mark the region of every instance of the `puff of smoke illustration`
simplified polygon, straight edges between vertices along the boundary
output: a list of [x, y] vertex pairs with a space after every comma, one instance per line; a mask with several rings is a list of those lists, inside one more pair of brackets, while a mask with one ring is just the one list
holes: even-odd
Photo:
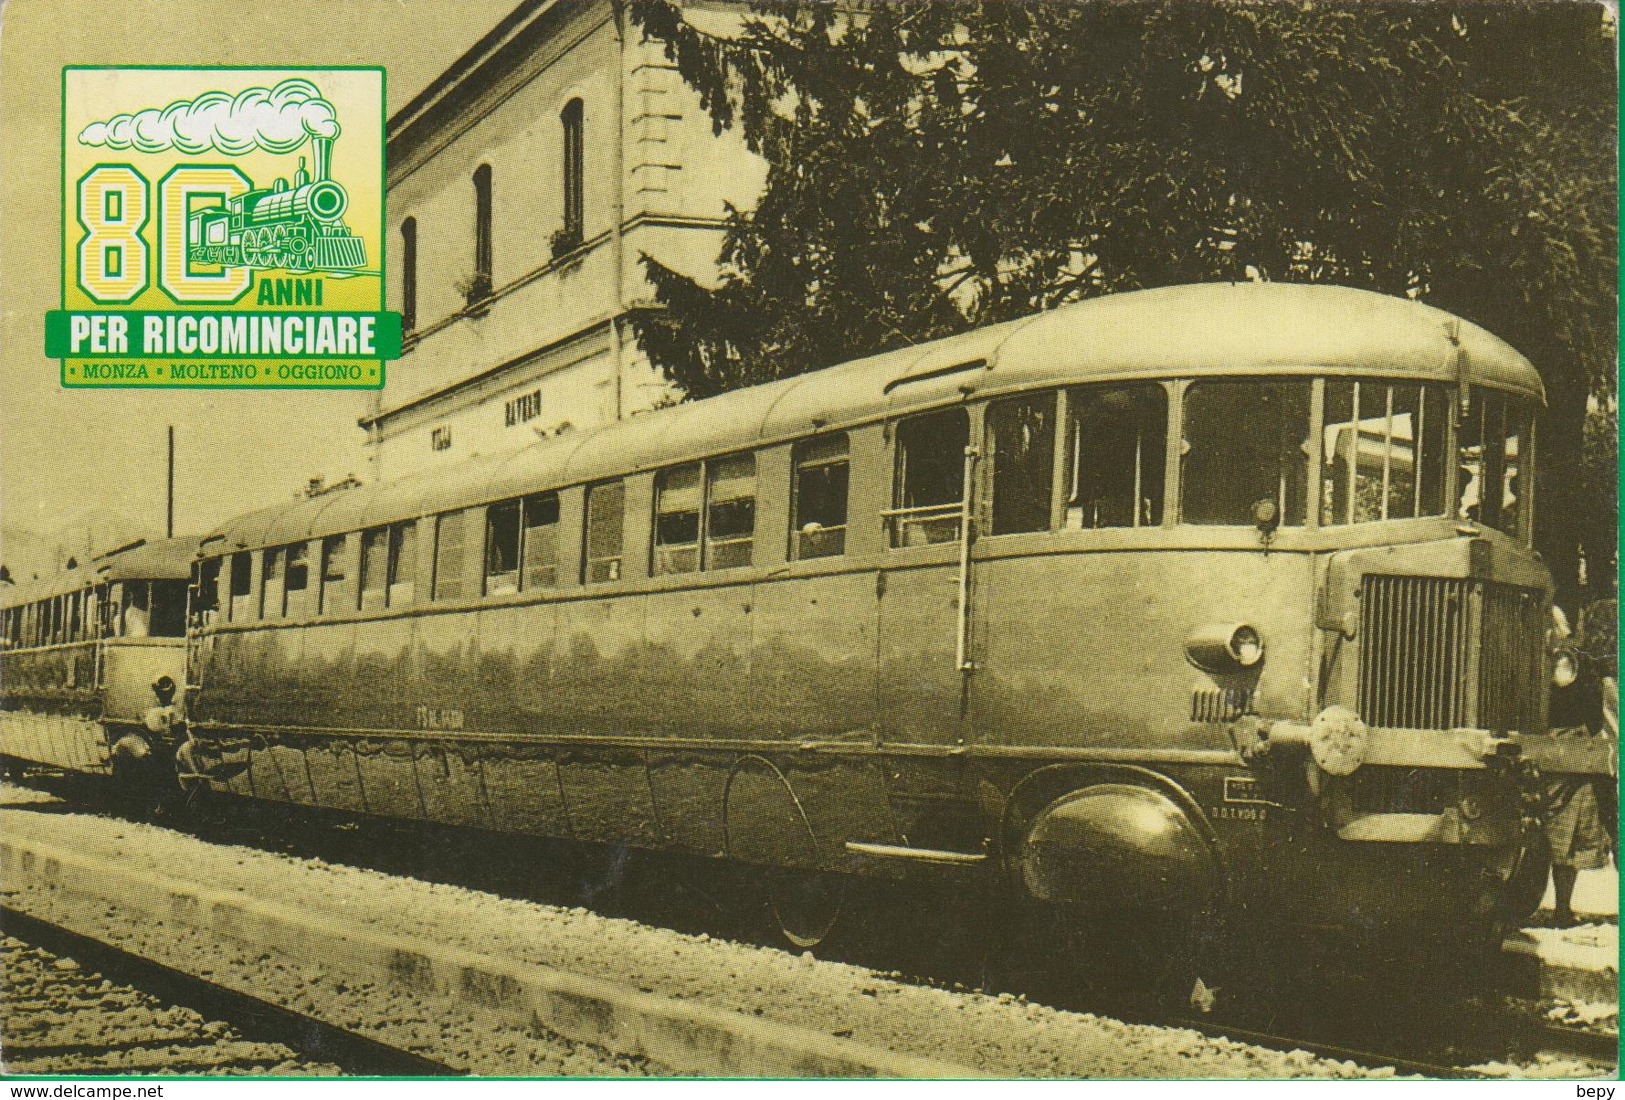
[[220, 91], [207, 92], [190, 101], [179, 101], [162, 108], [149, 108], [89, 124], [78, 136], [80, 144], [152, 154], [173, 148], [189, 155], [213, 150], [236, 157], [258, 148], [278, 155], [292, 152], [312, 137], [336, 138], [340, 131], [334, 107], [310, 81], [292, 77], [271, 88], [248, 88], [234, 96]]

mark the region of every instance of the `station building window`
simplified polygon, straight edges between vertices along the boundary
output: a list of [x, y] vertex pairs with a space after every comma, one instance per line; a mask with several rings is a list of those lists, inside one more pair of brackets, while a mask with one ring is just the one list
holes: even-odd
[[1013, 398], [991, 404], [986, 418], [991, 441], [992, 485], [991, 535], [1049, 530], [1054, 475], [1057, 395], [1052, 392]]
[[1450, 395], [1444, 386], [1333, 379], [1326, 381], [1319, 508], [1321, 525], [1335, 525], [1444, 514], [1444, 491]]
[[620, 579], [622, 572], [625, 490], [623, 481], [615, 481], [592, 486], [588, 490], [586, 514], [583, 573], [584, 584], [602, 583]]
[[484, 587], [487, 595], [510, 594], [518, 591], [520, 574], [521, 517], [519, 500], [510, 500], [490, 505], [486, 511]]
[[438, 601], [463, 599], [466, 595], [465, 571], [466, 551], [466, 513], [462, 511], [441, 514], [436, 520], [436, 526], [432, 599]]
[[1310, 415], [1312, 384], [1308, 379], [1292, 380], [1222, 380], [1194, 382], [1186, 392], [1181, 490], [1181, 518], [1184, 523], [1202, 525], [1254, 525], [1254, 505], [1272, 501], [1280, 526], [1302, 526], [1306, 519]]
[[793, 449], [792, 521], [791, 558], [799, 560], [844, 554], [848, 512], [849, 478], [848, 439], [843, 433], [800, 442]]
[[913, 417], [898, 423], [896, 434], [896, 465], [894, 506], [884, 513], [890, 527], [892, 547], [903, 547], [955, 541], [959, 536], [963, 504], [965, 452], [969, 442], [969, 417], [962, 407]]
[[489, 164], [482, 164], [473, 173], [473, 183], [475, 194], [475, 234], [474, 271], [467, 290], [467, 302], [471, 305], [490, 297], [493, 285], [492, 194], [492, 170]]
[[319, 595], [320, 613], [330, 614], [344, 610], [350, 606], [346, 597], [348, 536], [341, 534], [327, 537], [322, 540], [321, 557], [321, 586]]
[[582, 99], [572, 99], [561, 111], [563, 186], [563, 240], [572, 247], [580, 244], [584, 237], [584, 105]]
[[417, 269], [418, 259], [417, 224], [415, 218], [409, 217], [403, 221], [400, 229], [402, 248], [402, 291], [401, 312], [403, 333], [411, 333], [417, 326]]
[[1070, 529], [1092, 529], [1157, 526], [1163, 521], [1168, 409], [1166, 389], [1154, 383], [1119, 386], [1086, 386], [1068, 391], [1068, 420], [1063, 527]]
[[558, 540], [560, 513], [557, 493], [547, 493], [524, 498], [522, 510], [523, 532], [522, 548], [523, 562], [523, 585], [526, 590], [555, 587], [557, 582]]
[[245, 621], [251, 617], [252, 579], [252, 561], [249, 551], [242, 551], [230, 555], [229, 593], [230, 597], [229, 617], [232, 622]]

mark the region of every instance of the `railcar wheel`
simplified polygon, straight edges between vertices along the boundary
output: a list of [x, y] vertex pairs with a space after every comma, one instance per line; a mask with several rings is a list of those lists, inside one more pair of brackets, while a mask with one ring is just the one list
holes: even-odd
[[11, 758], [6, 758], [3, 763], [5, 778], [14, 783], [20, 783], [25, 780], [27, 773], [27, 764], [23, 761]]
[[781, 936], [796, 948], [810, 950], [825, 944], [839, 925], [846, 899], [846, 884], [843, 876], [829, 873], [778, 869], [771, 873], [768, 882], [769, 905]]

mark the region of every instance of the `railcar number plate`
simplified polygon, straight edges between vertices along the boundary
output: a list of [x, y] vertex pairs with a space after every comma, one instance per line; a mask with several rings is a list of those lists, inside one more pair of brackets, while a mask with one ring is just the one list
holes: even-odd
[[1268, 819], [1270, 809], [1280, 805], [1259, 793], [1257, 779], [1250, 776], [1229, 776], [1224, 779], [1223, 804], [1209, 808], [1210, 816], [1216, 820], [1263, 822]]

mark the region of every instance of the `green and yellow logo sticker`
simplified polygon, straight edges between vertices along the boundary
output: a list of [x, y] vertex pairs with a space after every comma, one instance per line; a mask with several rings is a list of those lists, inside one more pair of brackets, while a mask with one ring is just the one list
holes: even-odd
[[61, 361], [61, 382], [69, 387], [376, 388], [383, 384], [385, 361], [400, 354], [400, 314], [384, 312], [384, 76], [382, 68], [274, 69], [69, 67], [63, 72], [62, 308], [46, 315], [46, 355]]

